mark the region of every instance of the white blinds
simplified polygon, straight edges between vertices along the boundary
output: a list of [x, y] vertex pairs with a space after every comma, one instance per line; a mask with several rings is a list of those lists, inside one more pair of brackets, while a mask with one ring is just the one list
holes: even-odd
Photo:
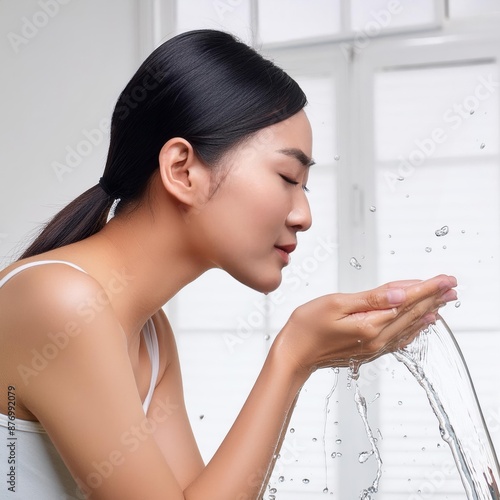
[[[380, 71], [376, 76], [374, 88], [375, 120], [376, 212], [370, 214], [376, 233], [379, 280], [385, 281], [407, 277], [409, 265], [413, 275], [424, 278], [440, 271], [456, 275], [460, 284], [461, 307], [447, 306], [442, 313], [456, 334], [470, 368], [485, 415], [497, 447], [500, 443], [497, 418], [500, 400], [494, 386], [496, 367], [491, 355], [484, 350], [498, 352], [500, 345], [499, 289], [497, 284], [500, 271], [498, 252], [500, 246], [499, 177], [498, 64], [492, 63]], [[392, 370], [381, 370], [379, 412], [385, 435], [381, 443], [386, 474], [381, 489], [383, 499], [413, 498], [460, 499], [465, 497], [449, 451], [440, 438], [435, 419], [420, 389], [400, 367], [395, 367], [401, 374], [394, 376]], [[436, 237], [435, 230], [448, 226], [448, 234]]]

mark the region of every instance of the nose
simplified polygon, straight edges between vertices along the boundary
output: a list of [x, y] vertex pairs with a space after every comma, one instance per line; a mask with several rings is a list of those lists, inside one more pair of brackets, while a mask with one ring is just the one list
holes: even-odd
[[287, 226], [291, 227], [297, 231], [307, 231], [311, 227], [312, 223], [312, 217], [309, 203], [305, 194], [302, 192], [299, 199], [295, 202], [292, 208], [287, 217]]

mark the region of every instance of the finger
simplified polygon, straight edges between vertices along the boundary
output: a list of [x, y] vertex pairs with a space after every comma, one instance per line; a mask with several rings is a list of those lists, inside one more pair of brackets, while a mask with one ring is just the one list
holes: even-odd
[[413, 279], [411, 280], [398, 280], [386, 283], [379, 288], [405, 288], [411, 285], [413, 285], [422, 282], [422, 280]]
[[375, 310], [390, 309], [404, 304], [408, 307], [425, 297], [427, 297], [438, 294], [443, 294], [457, 284], [455, 278], [445, 275], [440, 275], [424, 281], [416, 280], [405, 280], [388, 283], [375, 289], [354, 294], [347, 294], [349, 299], [346, 303], [346, 313], [350, 314]]
[[400, 287], [388, 287], [384, 286], [372, 290], [351, 294], [345, 294], [345, 299], [344, 310], [347, 315], [371, 311], [392, 309], [392, 307], [401, 305], [408, 299], [404, 288]]
[[[448, 301], [452, 300], [456, 300], [456, 291], [451, 289], [442, 293], [438, 292], [432, 295], [425, 297], [409, 306], [405, 305], [404, 307], [399, 308], [398, 312], [392, 321], [387, 320], [385, 328], [382, 327], [382, 333], [381, 337], [389, 340], [393, 336], [396, 338], [402, 338], [411, 340], [423, 329], [428, 327], [431, 323], [435, 323], [439, 309]], [[390, 315], [388, 311], [387, 317]]]
[[405, 310], [409, 310], [417, 303], [427, 299], [431, 299], [435, 302], [437, 306], [452, 300], [456, 300], [456, 293], [453, 289], [457, 284], [456, 280], [453, 276], [440, 275], [435, 277], [410, 286], [404, 290], [407, 295], [407, 299], [402, 307]]
[[[398, 307], [396, 306], [390, 308], [353, 313], [349, 317], [352, 328], [363, 341], [371, 344], [373, 349], [383, 349], [389, 344], [393, 345], [402, 339], [411, 339], [430, 324], [436, 321], [437, 312], [442, 305], [451, 300], [456, 300], [456, 291], [450, 288], [457, 284], [453, 277], [439, 276], [429, 280], [412, 285], [406, 301]], [[358, 300], [369, 302], [373, 306], [373, 297], [383, 297], [379, 289], [359, 295]]]

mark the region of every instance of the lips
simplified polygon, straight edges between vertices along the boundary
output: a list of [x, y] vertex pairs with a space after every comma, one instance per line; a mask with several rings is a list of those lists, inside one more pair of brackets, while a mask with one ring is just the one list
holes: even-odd
[[289, 244], [287, 245], [275, 245], [275, 247], [289, 254], [295, 250], [296, 246], [296, 244]]
[[289, 254], [295, 250], [296, 246], [296, 244], [290, 244], [288, 245], [275, 245], [275, 247], [277, 251], [280, 255], [283, 260], [285, 265], [289, 264], [290, 258]]

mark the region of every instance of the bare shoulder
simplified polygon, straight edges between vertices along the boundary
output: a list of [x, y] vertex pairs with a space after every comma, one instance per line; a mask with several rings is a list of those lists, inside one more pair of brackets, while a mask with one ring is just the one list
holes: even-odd
[[[41, 265], [37, 265], [21, 271], [10, 278], [0, 289], [0, 305], [5, 303], [12, 304], [28, 304], [33, 306], [42, 305], [56, 301], [62, 306], [72, 305], [91, 294], [95, 294], [102, 288], [97, 281], [88, 274], [67, 264], [57, 263], [45, 263]], [[0, 280], [22, 265], [8, 267], [0, 273]]]
[[[91, 277], [68, 266], [45, 266], [31, 269], [18, 275], [0, 291], [0, 308], [9, 309], [6, 321], [1, 320], [0, 354], [8, 344], [7, 364], [0, 363], [0, 384], [7, 381], [16, 388], [16, 417], [27, 418], [17, 413], [18, 402], [31, 413], [31, 420], [39, 420], [74, 477], [86, 493], [95, 490], [95, 498], [183, 498], [182, 491], [152, 433], [137, 434], [147, 423], [129, 354], [127, 338], [106, 295], [106, 289]], [[102, 464], [109, 464], [113, 473], [102, 475]]]
[[[32, 382], [39, 379], [44, 372], [50, 372], [62, 362], [70, 351], [73, 363], [79, 354], [69, 347], [84, 342], [90, 345], [100, 342], [98, 330], [102, 331], [103, 325], [107, 324], [110, 331], [118, 332], [119, 328], [109, 305], [106, 292], [96, 280], [89, 275], [68, 265], [54, 264], [44, 264], [21, 271], [4, 284], [0, 292], [0, 382], [18, 387], [18, 395], [21, 404], [26, 387], [33, 386]], [[81, 356], [85, 356], [85, 349], [81, 349]], [[96, 321], [98, 309], [100, 318]]]

